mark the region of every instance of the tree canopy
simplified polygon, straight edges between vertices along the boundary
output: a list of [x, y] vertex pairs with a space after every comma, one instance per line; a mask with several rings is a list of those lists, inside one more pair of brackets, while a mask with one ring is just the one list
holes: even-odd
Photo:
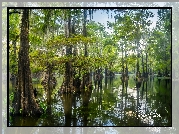
[[[100, 67], [106, 67], [114, 71], [120, 71], [122, 68], [121, 53], [125, 51], [125, 59], [124, 61], [129, 63], [129, 70], [133, 70], [133, 66], [137, 59], [137, 51], [139, 54], [148, 53], [149, 55], [149, 62], [153, 64], [153, 69], [156, 71], [160, 69], [170, 69], [171, 55], [171, 9], [158, 9], [158, 19], [155, 27], [152, 30], [150, 26], [152, 24], [151, 19], [154, 15], [151, 10], [145, 9], [122, 9], [124, 10], [115, 9], [107, 10], [107, 13], [112, 12], [112, 16], [115, 20], [115, 22], [108, 22], [108, 28], [112, 28], [112, 33], [109, 33], [105, 25], [95, 21], [92, 16], [99, 11], [97, 9], [34, 9], [30, 9], [30, 27], [29, 31], [30, 51], [30, 64], [33, 73], [42, 71], [46, 68], [46, 64], [49, 63], [53, 64], [61, 73], [64, 69], [64, 63], [67, 61], [71, 61], [74, 66], [80, 66], [83, 68], [93, 69], [94, 70]], [[19, 43], [20, 25], [21, 14], [11, 14], [9, 20], [9, 30], [10, 58], [10, 72], [13, 73], [17, 72], [17, 55]], [[86, 35], [83, 34], [84, 24], [84, 11], [86, 10], [87, 19], [86, 24]], [[65, 36], [66, 32], [64, 27], [69, 27], [68, 21], [70, 21], [70, 28], [71, 32], [69, 37]], [[66, 55], [66, 46], [72, 47], [72, 51], [70, 55]], [[87, 49], [88, 53], [87, 57], [83, 54], [85, 53], [84, 49]], [[106, 14], [105, 8], [102, 13]], [[10, 9], [12, 12], [14, 9]]]

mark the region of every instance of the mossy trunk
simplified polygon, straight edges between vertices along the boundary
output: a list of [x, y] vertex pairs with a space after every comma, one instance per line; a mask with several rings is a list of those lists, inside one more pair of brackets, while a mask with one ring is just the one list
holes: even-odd
[[13, 102], [14, 114], [30, 115], [34, 115], [41, 114], [42, 112], [37, 104], [34, 96], [32, 82], [30, 66], [29, 53], [29, 9], [25, 9], [23, 10], [22, 21], [21, 29], [20, 42], [20, 46], [18, 58], [19, 59], [18, 64], [18, 85], [15, 93], [15, 97]]

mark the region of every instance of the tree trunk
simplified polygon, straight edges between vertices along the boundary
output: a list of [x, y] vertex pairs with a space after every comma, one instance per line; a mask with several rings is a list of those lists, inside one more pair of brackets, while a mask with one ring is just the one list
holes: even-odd
[[107, 88], [107, 77], [108, 79], [107, 72], [107, 68], [105, 68], [105, 88]]
[[32, 81], [31, 74], [30, 66], [29, 53], [29, 13], [29, 9], [24, 9], [22, 17], [21, 33], [20, 38], [20, 48], [19, 52], [18, 71], [18, 86], [15, 95], [13, 106], [14, 110], [14, 114], [30, 115], [34, 115], [41, 114], [42, 112], [38, 106], [38, 104], [36, 103], [33, 91]]
[[137, 72], [139, 72], [139, 56], [140, 58], [139, 49], [139, 41], [137, 44]]
[[142, 55], [142, 76], [144, 77], [145, 76], [144, 73], [145, 75], [144, 66], [143, 54]]
[[123, 43], [122, 46], [122, 68], [121, 81], [124, 82], [124, 74], [125, 76], [124, 71], [124, 56]]
[[[86, 72], [85, 76], [84, 74], [82, 81], [81, 90], [83, 93], [85, 89], [84, 90], [85, 85], [87, 88], [90, 82], [89, 83], [90, 78], [91, 80], [89, 70], [85, 70]], [[87, 35], [86, 27], [87, 15], [87, 9], [84, 9], [83, 14], [84, 18], [83, 27], [83, 36], [86, 37]], [[85, 44], [84, 56], [86, 56], [87, 58], [88, 54], [87, 49], [87, 45]]]
[[[70, 63], [69, 61], [65, 63], [65, 69], [66, 67], [65, 72], [65, 91], [66, 93], [71, 92], [71, 88], [73, 88], [69, 85], [73, 85], [72, 74], [73, 74], [72, 69], [71, 61]], [[71, 31], [72, 33], [71, 26], [71, 17], [72, 16], [68, 15], [68, 23], [65, 25], [67, 25], [65, 30], [66, 36], [67, 38], [71, 36]], [[70, 46], [66, 46], [66, 55], [71, 55], [72, 53], [72, 47]]]
[[48, 75], [47, 80], [47, 113], [50, 114], [51, 114], [51, 96], [53, 88], [53, 84], [52, 71], [52, 65], [49, 64], [47, 67], [47, 77]]
[[[87, 14], [87, 10], [85, 8], [83, 13], [84, 15], [83, 29], [83, 34], [85, 38], [87, 36], [86, 27]], [[87, 53], [87, 45], [85, 43], [85, 56], [89, 55]]]
[[149, 61], [147, 60], [148, 56], [146, 52], [146, 78], [148, 78], [148, 75], [149, 73], [147, 65], [148, 65], [147, 62]]
[[122, 79], [124, 76], [123, 77], [124, 73], [124, 57], [123, 54], [124, 56], [123, 52], [124, 54], [123, 49], [123, 43], [122, 45]]
[[128, 66], [127, 63], [128, 65], [127, 60], [127, 53], [125, 49], [125, 62], [126, 66], [125, 71], [125, 77], [128, 77]]

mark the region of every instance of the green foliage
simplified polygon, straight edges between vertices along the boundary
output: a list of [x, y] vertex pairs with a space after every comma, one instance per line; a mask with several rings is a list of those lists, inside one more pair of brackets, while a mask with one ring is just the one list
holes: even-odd
[[12, 113], [14, 113], [14, 108], [10, 107], [10, 108], [9, 112]]
[[47, 104], [46, 101], [40, 100], [39, 104], [42, 109], [46, 112], [47, 108]]
[[19, 111], [21, 115], [23, 111], [23, 110], [21, 108]]
[[[170, 55], [171, 45], [171, 40], [169, 36], [171, 23], [170, 24], [171, 14], [170, 10], [159, 9], [157, 27], [151, 31], [149, 27], [151, 24], [150, 18], [153, 18], [153, 13], [146, 9], [130, 10], [126, 9], [122, 12], [116, 9], [114, 17], [116, 21], [113, 23], [108, 21], [108, 27], [112, 29], [112, 34], [109, 34], [105, 26], [92, 20], [86, 22], [84, 27], [84, 10], [80, 9], [67, 10], [63, 9], [56, 9], [52, 10], [48, 9], [31, 9], [30, 22], [29, 37], [30, 49], [29, 47], [30, 67], [33, 73], [43, 72], [47, 67], [47, 63], [52, 65], [53, 69], [51, 70], [58, 70], [61, 74], [65, 74], [66, 66], [65, 68], [65, 63], [71, 63], [72, 67], [81, 72], [81, 77], [90, 71], [93, 71], [99, 68], [106, 68], [111, 71], [120, 71], [123, 65], [127, 65], [129, 70], [133, 71], [136, 65], [137, 59], [141, 62], [141, 57], [137, 57], [137, 53], [148, 53], [148, 64], [152, 64], [155, 69], [160, 69], [164, 70], [166, 68], [171, 69], [168, 65], [171, 61]], [[18, 36], [20, 33], [20, 17], [18, 14], [10, 15], [10, 32], [9, 36], [11, 41], [15, 41], [19, 44]], [[18, 50], [18, 44], [16, 47], [16, 57], [14, 54], [14, 48], [12, 42], [10, 45], [10, 72], [13, 73], [13, 72], [17, 73], [17, 66], [18, 60], [17, 56]], [[87, 34], [85, 37], [83, 32], [85, 26]], [[89, 15], [93, 15], [92, 10], [88, 10]], [[68, 24], [70, 25], [70, 32], [68, 36], [67, 34], [69, 31]], [[87, 51], [87, 56], [85, 55], [85, 51]], [[140, 40], [144, 40], [142, 44]], [[66, 51], [70, 49], [70, 53]], [[78, 74], [74, 77], [79, 77]], [[123, 54], [123, 60], [121, 55], [121, 54]], [[70, 23], [68, 23], [70, 19]]]
[[[11, 74], [17, 74], [17, 68], [18, 70], [17, 65], [17, 63], [15, 57], [12, 55], [8, 56], [10, 57], [9, 66], [9, 70]], [[12, 57], [12, 58], [11, 59], [11, 57]]]
[[53, 47], [68, 46], [73, 46], [81, 44], [86, 44], [93, 43], [97, 40], [96, 39], [95, 37], [85, 37], [82, 35], [72, 35], [72, 37], [67, 37], [69, 38], [64, 37], [64, 35], [59, 35], [57, 36], [52, 38], [47, 42], [47, 46], [49, 47]]
[[20, 31], [20, 27], [19, 26], [20, 22], [20, 18], [19, 14], [11, 14], [9, 17], [9, 40], [12, 41], [17, 40], [18, 36], [19, 38]]
[[12, 92], [9, 97], [10, 101], [13, 101], [14, 99], [14, 93]]
[[9, 17], [9, 60], [10, 58], [9, 62], [10, 68], [9, 66], [10, 70], [9, 69], [10, 73], [16, 74], [17, 72], [17, 55], [18, 49], [17, 42], [19, 41], [20, 29], [20, 18], [19, 14], [11, 14]]

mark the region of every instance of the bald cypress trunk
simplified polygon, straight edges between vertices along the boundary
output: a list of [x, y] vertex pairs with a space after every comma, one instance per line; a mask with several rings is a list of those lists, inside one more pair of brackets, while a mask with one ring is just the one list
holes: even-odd
[[[72, 78], [73, 80], [72, 76], [73, 72], [72, 74], [72, 63], [69, 61], [68, 60], [65, 64], [65, 69], [66, 67], [65, 72], [65, 92], [70, 93], [72, 89], [73, 82]], [[66, 25], [66, 33], [65, 31], [66, 35], [64, 35], [68, 38], [70, 37], [72, 33], [71, 24], [71, 15], [68, 15], [68, 17]], [[67, 56], [72, 55], [72, 46], [66, 46], [66, 54]], [[68, 10], [69, 14], [71, 14], [70, 10], [69, 12]]]
[[15, 97], [13, 102], [14, 114], [30, 115], [34, 115], [41, 114], [42, 112], [38, 106], [38, 104], [36, 103], [33, 91], [32, 81], [31, 74], [30, 66], [29, 53], [29, 9], [25, 9], [23, 10], [22, 21], [21, 29], [20, 42], [20, 46], [18, 58], [19, 59], [18, 64], [18, 85], [15, 93]]
[[[92, 84], [90, 84], [91, 82], [90, 81], [91, 77], [90, 79], [90, 74], [89, 70], [86, 69], [85, 71], [86, 71], [85, 75], [83, 77], [81, 87], [81, 91], [84, 92], [85, 92], [85, 87], [90, 87], [88, 86]], [[87, 37], [86, 22], [87, 24], [87, 9], [84, 9], [83, 14], [84, 21], [83, 22], [83, 36], [86, 37]], [[87, 45], [88, 44], [84, 44], [84, 56], [87, 57], [88, 56]]]

